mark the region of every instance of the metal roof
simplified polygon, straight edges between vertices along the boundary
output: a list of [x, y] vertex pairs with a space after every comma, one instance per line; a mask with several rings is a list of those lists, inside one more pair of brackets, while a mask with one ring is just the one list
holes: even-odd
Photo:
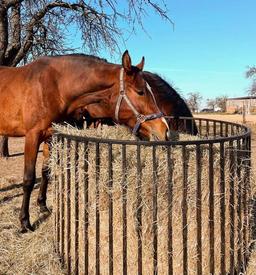
[[256, 96], [247, 96], [245, 97], [239, 97], [231, 98], [227, 98], [227, 100], [245, 100], [252, 99], [256, 99]]

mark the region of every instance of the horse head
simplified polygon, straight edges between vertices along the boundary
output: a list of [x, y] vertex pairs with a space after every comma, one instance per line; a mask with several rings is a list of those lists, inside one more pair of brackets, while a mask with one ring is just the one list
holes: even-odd
[[144, 80], [142, 72], [144, 65], [144, 56], [138, 65], [133, 66], [128, 51], [125, 51], [122, 57], [122, 64], [119, 71], [119, 88], [112, 91], [109, 102], [104, 101], [86, 106], [86, 109], [93, 118], [104, 118], [107, 112], [110, 119], [111, 117], [116, 123], [128, 126], [133, 132], [137, 136], [142, 139], [148, 139], [152, 137], [157, 140], [168, 140], [168, 125], [158, 107], [152, 91], [148, 89], [148, 85]]
[[163, 116], [158, 107], [153, 94], [147, 88], [146, 82], [143, 77], [142, 72], [144, 65], [144, 56], [138, 65], [133, 66], [128, 51], [126, 51], [122, 57], [122, 67], [120, 73], [120, 89], [118, 98], [116, 102], [115, 113], [115, 120], [119, 123], [128, 125], [133, 131], [133, 133], [144, 139], [152, 136], [158, 140], [166, 140], [167, 138], [168, 127]]

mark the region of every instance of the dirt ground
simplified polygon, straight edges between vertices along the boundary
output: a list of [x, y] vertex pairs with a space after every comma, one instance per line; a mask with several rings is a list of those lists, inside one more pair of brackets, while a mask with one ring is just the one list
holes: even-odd
[[[61, 270], [57, 258], [53, 251], [53, 215], [49, 216], [43, 216], [39, 214], [36, 204], [36, 200], [38, 191], [38, 183], [35, 187], [31, 200], [31, 222], [37, 228], [34, 233], [22, 234], [19, 233], [19, 223], [18, 218], [22, 195], [23, 150], [24, 142], [24, 138], [10, 138], [9, 145], [11, 157], [7, 159], [0, 159], [0, 275], [17, 275], [36, 274], [59, 275], [64, 274]], [[251, 116], [247, 115], [246, 120], [247, 124], [252, 128], [252, 149], [253, 171], [256, 167], [256, 116]], [[213, 119], [218, 119], [238, 122], [242, 122], [242, 115], [224, 115], [200, 114], [195, 117], [205, 117]], [[256, 251], [253, 251], [250, 259], [249, 266], [247, 270], [247, 274], [255, 274], [256, 266]], [[42, 153], [40, 152], [38, 157], [37, 170], [37, 182], [40, 181], [40, 177], [42, 158]], [[48, 197], [48, 204], [51, 208], [51, 185]]]
[[[242, 123], [243, 119], [242, 115], [240, 114], [217, 114], [219, 113], [211, 114], [207, 114], [199, 113], [201, 114], [196, 114], [193, 116], [198, 117], [208, 118], [210, 119], [223, 120], [235, 122]], [[246, 123], [251, 124], [256, 124], [256, 115], [246, 115], [245, 117]]]
[[[37, 167], [37, 183], [31, 199], [31, 222], [36, 229], [34, 233], [22, 234], [19, 233], [19, 222], [18, 217], [23, 193], [22, 190], [23, 156], [24, 138], [9, 138], [10, 159], [0, 159], [0, 248], [0, 275], [12, 275], [43, 274], [48, 275], [63, 274], [60, 269], [58, 259], [53, 252], [53, 217], [39, 214], [36, 204], [38, 189], [38, 185], [41, 175], [40, 176], [42, 161], [42, 152], [39, 153]], [[51, 208], [51, 188], [50, 186], [49, 199], [49, 205]]]

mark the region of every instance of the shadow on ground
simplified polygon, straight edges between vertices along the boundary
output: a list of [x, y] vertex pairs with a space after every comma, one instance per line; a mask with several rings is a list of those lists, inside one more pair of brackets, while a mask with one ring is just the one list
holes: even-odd
[[[0, 194], [6, 192], [16, 189], [21, 189], [23, 184], [22, 183], [14, 184], [16, 183], [9, 185], [0, 189]], [[0, 205], [5, 203], [9, 202], [15, 198], [19, 197], [23, 195], [23, 192], [17, 194], [4, 196], [3, 198], [0, 198]], [[41, 177], [36, 179], [36, 183], [34, 187], [34, 189], [38, 189], [39, 188], [39, 184], [41, 180]]]

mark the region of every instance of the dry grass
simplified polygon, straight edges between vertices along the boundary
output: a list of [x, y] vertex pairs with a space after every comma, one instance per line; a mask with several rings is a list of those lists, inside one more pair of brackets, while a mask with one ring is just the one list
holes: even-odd
[[[33, 193], [31, 203], [31, 220], [34, 225], [38, 227], [36, 231], [32, 233], [24, 234], [19, 234], [19, 221], [18, 219], [22, 196], [22, 185], [23, 159], [23, 149], [24, 141], [21, 137], [17, 139], [10, 139], [11, 157], [7, 159], [1, 159], [0, 162], [1, 167], [0, 176], [0, 261], [0, 274], [3, 275], [47, 274], [63, 274], [59, 266], [58, 260], [56, 256], [53, 252], [53, 228], [52, 219], [45, 216], [40, 216], [36, 204], [37, 189]], [[37, 179], [40, 180], [40, 174], [42, 158], [41, 154], [39, 154], [37, 169]], [[51, 192], [49, 192], [49, 200], [51, 205]], [[40, 221], [44, 221], [41, 225]]]
[[[194, 114], [195, 117], [199, 117], [212, 119], [228, 121], [240, 123], [244, 122], [243, 121], [243, 116], [240, 114], [217, 114], [219, 113], [209, 114], [200, 113], [198, 114]], [[247, 115], [245, 117], [247, 125], [248, 124], [256, 124], [256, 115]]]

